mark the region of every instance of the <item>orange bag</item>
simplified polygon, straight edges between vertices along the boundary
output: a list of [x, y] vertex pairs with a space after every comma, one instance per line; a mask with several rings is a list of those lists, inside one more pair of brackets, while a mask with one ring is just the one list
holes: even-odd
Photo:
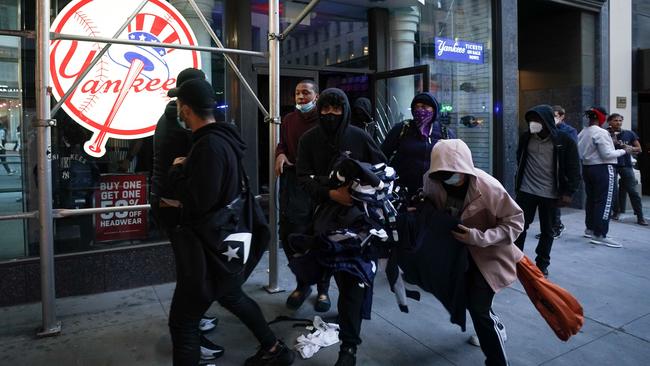
[[577, 299], [564, 289], [546, 279], [539, 269], [528, 257], [524, 256], [522, 260], [517, 263], [517, 275], [531, 301], [555, 333], [559, 339], [566, 341], [580, 330], [584, 322], [583, 309]]

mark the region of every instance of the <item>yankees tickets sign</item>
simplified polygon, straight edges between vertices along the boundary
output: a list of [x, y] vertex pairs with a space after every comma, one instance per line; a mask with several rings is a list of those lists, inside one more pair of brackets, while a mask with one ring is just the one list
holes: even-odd
[[[82, 126], [93, 132], [91, 139], [85, 143], [84, 149], [90, 156], [101, 157], [106, 153], [105, 146], [109, 138], [124, 139], [135, 139], [153, 135], [159, 117], [168, 102], [167, 91], [175, 86], [175, 76], [187, 67], [201, 68], [199, 51], [183, 50], [158, 46], [140, 46], [112, 44], [62, 106], [69, 116]], [[52, 32], [92, 37], [113, 38], [115, 34], [133, 12], [138, 3], [130, 0], [72, 0], [58, 15], [51, 27]], [[196, 38], [187, 22], [177, 10], [164, 0], [150, 0], [120, 35], [115, 38], [169, 44], [197, 45]], [[72, 85], [90, 65], [93, 59], [108, 44], [82, 41], [56, 40], [50, 43], [50, 76], [53, 96], [59, 101]]]

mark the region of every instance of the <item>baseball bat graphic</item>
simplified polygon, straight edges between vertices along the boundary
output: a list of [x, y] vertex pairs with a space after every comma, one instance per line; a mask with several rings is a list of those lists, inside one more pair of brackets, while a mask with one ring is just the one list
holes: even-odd
[[101, 130], [94, 132], [93, 136], [90, 141], [86, 142], [88, 149], [99, 156], [104, 154], [105, 141], [107, 132], [124, 100], [130, 91], [133, 84], [144, 68], [146, 63], [141, 58], [135, 57], [131, 60], [125, 79], [123, 81], [122, 86], [114, 103], [108, 116], [105, 121]]

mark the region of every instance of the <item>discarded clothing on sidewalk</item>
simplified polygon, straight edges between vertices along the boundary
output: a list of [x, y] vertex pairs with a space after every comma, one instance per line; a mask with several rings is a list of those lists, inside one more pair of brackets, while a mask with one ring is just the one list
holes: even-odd
[[339, 325], [334, 323], [325, 323], [320, 316], [315, 316], [313, 323], [313, 327], [308, 325], [307, 329], [311, 329], [313, 331], [305, 335], [301, 335], [297, 338], [297, 342], [295, 349], [299, 352], [303, 359], [309, 359], [322, 348], [333, 345], [339, 342]]
[[559, 339], [566, 341], [572, 336], [576, 334], [582, 328], [584, 321], [583, 309], [578, 300], [566, 290], [546, 279], [543, 274], [539, 269], [528, 257], [524, 256], [521, 261], [517, 263], [517, 275], [531, 301], [554, 332]]
[[413, 216], [412, 233], [408, 238], [411, 242], [400, 241], [400, 245], [391, 249], [391, 254], [387, 264], [386, 273], [392, 290], [395, 294], [401, 311], [408, 313], [407, 298], [419, 300], [420, 294], [415, 290], [408, 288], [408, 284], [415, 285], [421, 289], [434, 295], [443, 305], [450, 315], [450, 322], [459, 325], [465, 332], [466, 312], [466, 300], [465, 273], [468, 267], [468, 251], [465, 245], [457, 241], [452, 234], [452, 229], [456, 227], [459, 222], [456, 218], [436, 209], [430, 201], [426, 200], [417, 205], [417, 214]]

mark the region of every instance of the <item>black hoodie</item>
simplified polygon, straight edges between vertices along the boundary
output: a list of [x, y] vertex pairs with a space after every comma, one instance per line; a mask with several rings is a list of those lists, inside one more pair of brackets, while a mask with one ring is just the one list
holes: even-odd
[[[526, 112], [525, 117], [526, 121], [530, 121], [530, 116], [535, 115], [539, 116], [548, 130], [554, 146], [553, 156], [555, 169], [554, 174], [554, 180], [555, 188], [559, 196], [571, 196], [578, 190], [581, 179], [579, 162], [579, 157], [576, 142], [567, 134], [557, 129], [554, 120], [553, 109], [548, 105], [538, 105]], [[523, 178], [528, 156], [528, 145], [532, 134], [528, 130], [520, 136], [517, 153], [518, 165], [515, 186], [516, 191], [519, 191]]]
[[241, 190], [239, 164], [244, 155], [246, 147], [234, 125], [221, 122], [207, 124], [192, 133], [192, 146], [184, 165], [173, 165], [169, 173], [169, 182], [176, 196], [182, 202], [184, 219], [192, 221], [201, 218], [207, 213], [224, 207], [236, 198]]
[[357, 98], [352, 109], [351, 124], [364, 130], [376, 141], [377, 141], [378, 136], [376, 123], [374, 121], [372, 115], [372, 106], [370, 100], [367, 98], [361, 97]]
[[381, 163], [387, 160], [376, 144], [368, 134], [360, 128], [350, 125], [350, 106], [346, 95], [341, 89], [329, 88], [320, 94], [317, 104], [317, 108], [319, 115], [323, 106], [340, 100], [343, 105], [342, 122], [334, 135], [329, 135], [320, 124], [316, 127], [306, 132], [302, 137], [299, 144], [296, 168], [299, 182], [305, 191], [309, 193], [316, 203], [321, 203], [329, 200], [329, 192], [331, 188], [328, 183], [328, 178], [336, 160], [344, 153], [349, 153], [349, 158], [373, 164]]

